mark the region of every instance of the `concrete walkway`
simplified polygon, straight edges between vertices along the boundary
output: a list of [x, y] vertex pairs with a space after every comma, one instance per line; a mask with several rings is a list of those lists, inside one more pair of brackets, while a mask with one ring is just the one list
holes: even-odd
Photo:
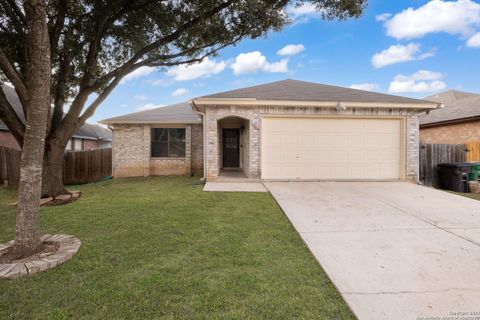
[[262, 183], [258, 182], [207, 182], [204, 187], [203, 191], [218, 192], [268, 192]]
[[480, 202], [441, 191], [400, 182], [311, 182], [275, 182], [265, 184], [282, 208], [311, 251], [327, 273], [359, 320], [393, 319], [398, 320], [412, 320], [423, 319], [427, 316], [449, 319], [478, 319], [465, 317], [454, 318], [452, 312], [475, 312], [480, 320]]

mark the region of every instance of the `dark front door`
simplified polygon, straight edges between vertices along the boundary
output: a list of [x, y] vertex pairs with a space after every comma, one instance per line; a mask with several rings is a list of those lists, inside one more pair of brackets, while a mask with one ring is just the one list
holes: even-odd
[[239, 133], [239, 129], [223, 129], [223, 167], [230, 168], [236, 168], [240, 167], [240, 152]]

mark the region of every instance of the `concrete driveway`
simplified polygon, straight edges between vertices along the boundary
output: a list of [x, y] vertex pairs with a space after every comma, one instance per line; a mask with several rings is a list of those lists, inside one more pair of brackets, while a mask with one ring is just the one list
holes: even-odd
[[[402, 182], [274, 182], [265, 184], [353, 311], [360, 320], [391, 319], [406, 320], [429, 319], [425, 316], [449, 319], [480, 319], [480, 202], [445, 192]], [[477, 317], [454, 317], [455, 312], [475, 312]]]

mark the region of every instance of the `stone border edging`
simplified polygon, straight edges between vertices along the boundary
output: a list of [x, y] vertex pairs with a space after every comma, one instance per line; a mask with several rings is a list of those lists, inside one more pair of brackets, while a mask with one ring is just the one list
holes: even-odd
[[[15, 279], [44, 271], [55, 267], [71, 259], [76, 254], [80, 247], [81, 241], [77, 238], [71, 235], [59, 234], [54, 235], [46, 234], [41, 237], [42, 242], [48, 241], [55, 242], [59, 244], [58, 250], [51, 254], [46, 255], [35, 260], [24, 262], [6, 263], [0, 264], [0, 279]], [[14, 241], [13, 240], [0, 245], [0, 251], [5, 249], [13, 245]]]

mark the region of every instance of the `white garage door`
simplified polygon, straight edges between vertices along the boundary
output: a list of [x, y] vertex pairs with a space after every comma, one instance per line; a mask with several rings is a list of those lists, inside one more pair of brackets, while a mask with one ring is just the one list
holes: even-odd
[[262, 179], [273, 180], [289, 180], [293, 179], [310, 180], [394, 180], [401, 178], [402, 136], [402, 121], [398, 119], [342, 118], [279, 118], [265, 117], [262, 122]]

